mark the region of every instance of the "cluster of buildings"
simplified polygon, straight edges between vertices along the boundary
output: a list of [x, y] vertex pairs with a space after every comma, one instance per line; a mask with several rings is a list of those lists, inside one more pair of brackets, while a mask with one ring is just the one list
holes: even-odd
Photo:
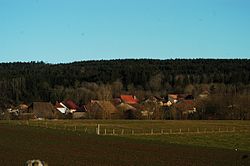
[[99, 100], [91, 100], [88, 104], [80, 106], [76, 104], [73, 100], [67, 100], [53, 104], [49, 102], [34, 102], [29, 105], [22, 104], [16, 107], [10, 108], [1, 114], [2, 119], [8, 117], [11, 119], [187, 119], [197, 112], [194, 98], [192, 95], [184, 94], [169, 94], [167, 98], [163, 98], [155, 96], [152, 96], [144, 100], [140, 101], [133, 95], [122, 95], [118, 98], [113, 99], [109, 101]]

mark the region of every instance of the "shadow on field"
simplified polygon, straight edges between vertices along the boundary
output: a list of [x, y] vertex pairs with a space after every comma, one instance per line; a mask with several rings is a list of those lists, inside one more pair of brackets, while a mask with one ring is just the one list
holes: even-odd
[[86, 135], [86, 134], [70, 131], [54, 130], [50, 129], [22, 126], [16, 126], [0, 125], [0, 165], [23, 165], [27, 160], [34, 159], [40, 159], [46, 161], [49, 166], [56, 165], [89, 165], [93, 166], [98, 165], [118, 165], [122, 166], [135, 165], [157, 165], [161, 166], [170, 165], [182, 165], [186, 166], [197, 165], [201, 166], [220, 165], [230, 166], [231, 165], [250, 165], [249, 152], [244, 152], [231, 150], [197, 147], [169, 144], [160, 144], [159, 142], [151, 141], [132, 140], [132, 139], [108, 136]]

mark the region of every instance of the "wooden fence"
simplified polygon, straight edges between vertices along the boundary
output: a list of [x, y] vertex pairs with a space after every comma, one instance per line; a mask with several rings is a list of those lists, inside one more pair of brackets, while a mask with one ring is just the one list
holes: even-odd
[[72, 131], [76, 131], [88, 134], [96, 134], [96, 128], [97, 127], [93, 126], [75, 125], [63, 123], [64, 124], [60, 124], [46, 121], [21, 121], [11, 122], [10, 120], [9, 125], [17, 126], [15, 125], [18, 125], [32, 127], [42, 128], [53, 129], [59, 130]]
[[64, 130], [82, 132], [87, 134], [106, 135], [112, 135], [117, 136], [128, 135], [126, 136], [133, 135], [139, 135], [137, 136], [144, 135], [171, 135], [192, 134], [203, 134], [224, 133], [244, 132], [248, 132], [248, 130], [234, 127], [222, 127], [214, 128], [216, 127], [204, 128], [197, 128], [191, 127], [193, 128], [153, 128], [149, 129], [149, 128], [145, 129], [121, 128], [116, 128], [99, 124], [98, 124], [94, 126], [86, 126], [77, 124], [77, 125], [64, 123], [60, 124], [51, 122], [43, 121], [19, 121], [15, 122], [11, 122], [8, 124], [13, 125], [18, 125], [34, 127], [62, 130]]
[[[232, 133], [236, 132], [236, 129], [235, 127], [231, 128], [209, 128], [211, 129], [203, 128], [188, 128], [170, 129], [128, 129], [119, 129], [101, 128], [100, 125], [99, 125], [96, 130], [97, 135], [138, 135], [171, 135], [190, 134], [203, 134], [222, 133]], [[239, 130], [237, 132], [247, 132], [244, 130]]]

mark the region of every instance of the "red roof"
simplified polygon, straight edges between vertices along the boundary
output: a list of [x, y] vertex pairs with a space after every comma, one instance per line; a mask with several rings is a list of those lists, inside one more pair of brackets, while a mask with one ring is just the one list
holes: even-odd
[[72, 100], [67, 100], [64, 102], [63, 103], [67, 108], [71, 109], [75, 109], [75, 110], [79, 109], [79, 105], [78, 107]]
[[123, 102], [130, 104], [137, 104], [138, 103], [138, 99], [135, 98], [131, 95], [121, 95], [121, 98]]

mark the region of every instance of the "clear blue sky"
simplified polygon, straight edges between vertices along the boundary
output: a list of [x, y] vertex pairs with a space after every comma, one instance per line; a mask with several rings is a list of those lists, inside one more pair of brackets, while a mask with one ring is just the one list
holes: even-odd
[[178, 58], [250, 58], [250, 0], [0, 0], [0, 62], [27, 61], [42, 61], [53, 63], [79, 61], [79, 60], [102, 59], [145, 58], [161, 59]]

